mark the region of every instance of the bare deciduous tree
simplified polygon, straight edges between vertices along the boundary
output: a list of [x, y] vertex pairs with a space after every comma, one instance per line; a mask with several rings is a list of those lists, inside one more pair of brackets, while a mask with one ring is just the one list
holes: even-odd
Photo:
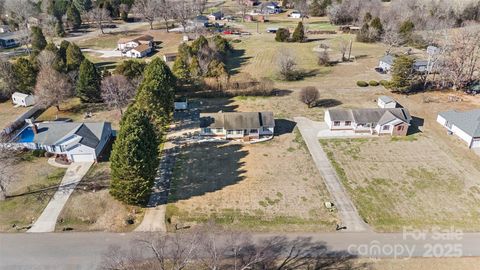
[[162, 2], [161, 0], [136, 0], [132, 8], [133, 12], [138, 13], [143, 19], [149, 23], [151, 31], [153, 28], [153, 24], [158, 16], [159, 16], [160, 11]]
[[351, 40], [349, 40], [345, 38], [341, 38], [339, 42], [339, 50], [341, 54], [341, 61], [346, 62], [344, 61], [348, 61], [351, 59], [347, 59], [345, 56], [347, 52], [348, 51], [350, 46]]
[[160, 0], [160, 6], [158, 10], [158, 18], [164, 21], [166, 29], [166, 32], [169, 32], [169, 23], [168, 25], [169, 20], [173, 19], [174, 17], [174, 8], [175, 3], [170, 0]]
[[0, 148], [0, 201], [6, 200], [7, 193], [9, 186], [16, 178], [16, 172], [13, 167], [14, 165], [18, 163], [19, 157], [20, 152], [16, 150], [5, 148]]
[[316, 87], [312, 86], [308, 86], [301, 89], [299, 99], [300, 97], [300, 101], [308, 105], [309, 108], [314, 107], [316, 103], [318, 100], [320, 96], [319, 90]]
[[296, 79], [297, 75], [297, 72], [295, 68], [297, 64], [293, 52], [290, 50], [285, 48], [281, 48], [283, 49], [280, 49], [277, 55], [277, 63], [280, 77], [284, 80], [292, 80]]
[[[117, 247], [113, 247], [103, 256], [102, 269], [149, 269], [170, 270], [193, 269], [211, 270], [230, 269], [240, 270], [261, 269], [275, 269], [279, 270], [302, 269], [356, 269], [351, 261], [356, 257], [345, 252], [330, 252], [323, 243], [314, 242], [308, 238], [287, 239], [286, 237], [272, 237], [254, 240], [251, 234], [237, 231], [227, 231], [215, 225], [209, 224], [188, 232], [179, 232], [167, 235], [150, 235], [134, 242], [130, 251], [125, 251]], [[363, 269], [368, 265], [358, 265], [358, 269]]]
[[0, 58], [0, 97], [10, 98], [8, 97], [15, 92], [15, 90], [17, 82], [15, 74], [13, 69], [13, 65], [7, 60], [2, 58]]
[[87, 14], [87, 16], [90, 22], [93, 22], [100, 30], [103, 35], [104, 33], [104, 24], [107, 23], [111, 22], [112, 19], [108, 10], [104, 8], [97, 7], [90, 10]]
[[179, 0], [174, 3], [173, 9], [172, 9], [177, 20], [182, 26], [184, 32], [186, 32], [188, 23], [196, 14], [197, 16], [192, 0]]
[[57, 109], [57, 113], [60, 109], [60, 104], [67, 99], [73, 96], [73, 89], [72, 85], [67, 76], [55, 70], [51, 67], [42, 67], [37, 76], [37, 82], [35, 88], [35, 95], [37, 99], [37, 104], [43, 107], [47, 108], [54, 105]]
[[38, 63], [40, 68], [49, 68], [53, 65], [57, 58], [57, 57], [53, 52], [46, 50], [44, 50], [38, 55], [37, 60]]
[[444, 80], [443, 84], [446, 85], [450, 84], [453, 89], [464, 89], [466, 85], [479, 77], [478, 70], [480, 70], [480, 31], [471, 27], [457, 30], [449, 39], [448, 37], [443, 48], [442, 59], [438, 60], [440, 62], [438, 71], [442, 80]]
[[135, 93], [135, 88], [124, 75], [114, 75], [105, 77], [102, 81], [101, 88], [102, 93], [101, 94], [103, 100], [110, 108], [119, 110], [122, 115], [123, 113], [122, 109], [127, 106], [129, 102], [133, 97]]
[[35, 8], [33, 2], [29, 0], [6, 0], [4, 6], [5, 10], [9, 13], [11, 18], [19, 25], [20, 29], [28, 29], [28, 19], [35, 14]]

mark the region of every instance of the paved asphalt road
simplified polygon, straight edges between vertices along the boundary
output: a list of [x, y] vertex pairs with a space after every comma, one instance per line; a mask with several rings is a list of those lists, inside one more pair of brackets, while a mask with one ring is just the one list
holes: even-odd
[[348, 231], [365, 231], [370, 230], [368, 226], [359, 215], [357, 210], [337, 176], [319, 142], [317, 135], [321, 128], [320, 122], [315, 122], [304, 117], [295, 117], [294, 119], [314, 161], [315, 164], [318, 170], [323, 177], [324, 181], [342, 220], [342, 224], [340, 225], [346, 226]]
[[[110, 245], [119, 245], [127, 248], [136, 239], [149, 236], [149, 234], [137, 233], [118, 234], [112, 233], [82, 233], [70, 232], [68, 233], [17, 234], [0, 234], [0, 269], [95, 269], [101, 261], [102, 254], [107, 250]], [[294, 239], [298, 237], [310, 237], [312, 241], [324, 243], [330, 251], [347, 251], [351, 253], [367, 257], [419, 257], [428, 256], [433, 257], [448, 256], [452, 257], [459, 256], [480, 256], [480, 233], [460, 234], [455, 233], [445, 234], [437, 234], [433, 233], [425, 234], [417, 233], [413, 235], [399, 233], [389, 234], [380, 234], [369, 232], [358, 233], [348, 232], [335, 232], [337, 233], [297, 234], [281, 234], [289, 239]], [[258, 241], [275, 235], [258, 233], [253, 235], [254, 240]]]

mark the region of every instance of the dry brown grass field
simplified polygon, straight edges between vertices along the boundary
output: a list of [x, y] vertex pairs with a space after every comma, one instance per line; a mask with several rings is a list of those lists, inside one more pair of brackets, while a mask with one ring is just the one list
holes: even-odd
[[16, 109], [10, 100], [0, 103], [0, 129], [2, 129], [9, 125], [9, 124], [22, 114], [28, 110], [28, 108], [22, 107], [17, 107]]

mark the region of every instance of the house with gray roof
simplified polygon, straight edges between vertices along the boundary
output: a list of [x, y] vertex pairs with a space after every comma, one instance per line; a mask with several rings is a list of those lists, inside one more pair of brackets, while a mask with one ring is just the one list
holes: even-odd
[[377, 105], [381, 108], [396, 108], [398, 103], [392, 98], [388, 96], [379, 96], [379, 97], [377, 101]]
[[411, 117], [407, 109], [403, 108], [371, 108], [366, 109], [332, 109], [326, 110], [324, 118], [326, 123], [331, 131], [351, 130], [357, 133], [367, 133], [379, 135], [383, 135], [406, 136], [410, 125]]
[[466, 142], [469, 148], [480, 148], [480, 109], [473, 110], [463, 112], [452, 110], [439, 113], [437, 117], [437, 122], [444, 126], [448, 130], [450, 134], [454, 134]]
[[[388, 54], [380, 58], [378, 66], [380, 68], [384, 71], [387, 72], [391, 71], [392, 68], [395, 60], [395, 56]], [[413, 69], [417, 72], [424, 73], [422, 72], [430, 71], [431, 67], [428, 60], [422, 60], [418, 59], [414, 61], [413, 65]]]
[[217, 137], [223, 139], [241, 139], [245, 141], [258, 140], [264, 138], [268, 138], [273, 137], [275, 124], [274, 116], [272, 112], [221, 112], [217, 113], [200, 113], [200, 135], [206, 137]]
[[34, 123], [28, 119], [26, 123], [30, 124], [20, 133], [16, 139], [16, 143], [23, 143], [27, 148], [34, 149], [42, 149], [48, 152], [56, 155], [65, 157], [67, 161], [76, 162], [95, 162], [112, 136], [112, 131], [111, 124], [107, 122], [90, 123], [84, 122], [72, 122], [58, 121]]

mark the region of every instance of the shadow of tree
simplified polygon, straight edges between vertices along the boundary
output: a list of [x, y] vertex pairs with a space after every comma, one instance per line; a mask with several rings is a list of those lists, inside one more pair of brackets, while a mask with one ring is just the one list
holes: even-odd
[[[304, 269], [370, 269], [369, 263], [357, 261], [358, 256], [345, 250], [335, 251], [331, 250], [324, 241], [315, 241], [310, 237], [293, 237], [279, 236], [259, 237], [246, 232], [225, 230], [215, 224], [208, 224], [191, 230], [172, 234], [144, 234], [133, 240], [127, 249], [119, 246], [110, 246], [108, 251], [103, 255], [101, 269], [116, 269], [126, 265], [132, 266], [136, 269], [155, 269], [167, 262], [172, 265], [176, 265], [181, 262], [188, 262], [185, 268], [200, 269], [274, 269], [279, 270]], [[188, 248], [189, 252], [183, 252]]]
[[169, 202], [173, 202], [203, 195], [210, 192], [220, 190], [226, 186], [232, 185], [244, 179], [242, 174], [246, 171], [242, 169], [244, 162], [239, 161], [246, 156], [248, 151], [242, 149], [243, 145], [225, 145], [217, 143], [204, 143], [202, 144], [194, 144], [185, 146], [181, 150], [181, 154], [177, 155], [170, 188]]
[[342, 104], [342, 102], [338, 100], [334, 99], [321, 99], [317, 101], [315, 105], [317, 107], [321, 107], [328, 108], [338, 106]]
[[250, 59], [253, 57], [249, 57], [245, 56], [245, 50], [243, 49], [234, 49], [229, 55], [227, 58], [226, 65], [227, 70], [229, 70], [230, 75], [234, 75], [239, 73], [239, 68]]
[[95, 63], [95, 65], [97, 68], [98, 69], [112, 69], [116, 67], [117, 63], [118, 62], [110, 61], [103, 61], [105, 62], [101, 62]]

